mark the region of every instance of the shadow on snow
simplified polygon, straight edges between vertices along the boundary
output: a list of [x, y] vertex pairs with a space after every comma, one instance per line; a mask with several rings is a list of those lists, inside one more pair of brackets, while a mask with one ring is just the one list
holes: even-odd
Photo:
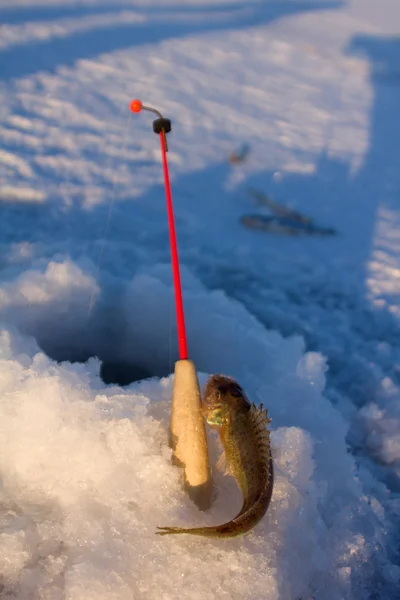
[[[166, 9], [138, 10], [134, 12], [149, 18], [149, 22], [144, 24], [140, 22], [136, 24], [129, 23], [103, 26], [72, 33], [66, 37], [32, 41], [0, 50], [0, 80], [7, 81], [31, 75], [41, 71], [53, 72], [63, 66], [72, 66], [77, 60], [93, 58], [102, 53], [108, 53], [145, 44], [159, 43], [164, 40], [185, 36], [190, 34], [239, 29], [271, 22], [283, 17], [302, 12], [335, 8], [342, 5], [340, 1], [325, 2], [301, 1], [248, 2], [239, 4], [214, 6], [210, 8], [202, 8]], [[20, 14], [30, 18], [46, 15], [48, 19], [57, 17], [57, 15], [80, 17], [87, 15], [99, 15], [106, 14], [104, 7], [72, 9], [70, 13], [65, 7], [61, 9], [36, 9], [34, 14], [30, 9]], [[118, 10], [127, 10], [129, 5], [109, 5], [108, 13], [112, 16]], [[8, 12], [10, 20], [18, 20], [19, 11], [12, 10]], [[5, 19], [8, 11], [4, 11]], [[184, 21], [181, 16], [187, 16]], [[150, 20], [155, 17], [154, 23]]]

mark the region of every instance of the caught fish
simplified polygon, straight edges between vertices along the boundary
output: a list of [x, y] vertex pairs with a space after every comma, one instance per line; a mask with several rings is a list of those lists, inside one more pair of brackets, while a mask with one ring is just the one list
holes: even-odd
[[235, 478], [243, 496], [242, 509], [236, 517], [225, 524], [208, 527], [187, 528], [175, 527], [158, 527], [158, 535], [177, 534], [189, 534], [215, 538], [231, 538], [240, 536], [250, 531], [264, 516], [270, 503], [273, 487], [273, 465], [270, 446], [270, 435], [266, 427], [271, 420], [267, 416], [267, 410], [250, 403], [242, 389], [234, 379], [219, 375], [214, 375], [209, 378], [205, 390], [203, 405], [203, 413], [208, 424], [218, 431], [224, 450], [218, 464], [220, 469], [226, 462], [227, 472]]

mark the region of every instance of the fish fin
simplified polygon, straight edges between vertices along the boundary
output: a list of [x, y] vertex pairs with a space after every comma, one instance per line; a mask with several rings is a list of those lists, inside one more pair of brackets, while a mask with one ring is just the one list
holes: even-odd
[[225, 475], [229, 474], [229, 468], [227, 462], [226, 455], [225, 451], [223, 451], [218, 460], [216, 464], [216, 469]]
[[262, 403], [258, 406], [257, 406], [253, 403], [252, 407], [254, 410], [257, 419], [260, 424], [264, 424], [267, 425], [273, 420], [267, 416], [268, 412], [268, 408], [263, 409], [263, 405]]

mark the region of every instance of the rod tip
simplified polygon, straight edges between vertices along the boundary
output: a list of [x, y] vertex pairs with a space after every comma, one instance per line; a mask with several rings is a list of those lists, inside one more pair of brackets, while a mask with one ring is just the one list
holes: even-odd
[[135, 113], [139, 113], [142, 109], [142, 102], [138, 99], [133, 99], [130, 104], [130, 110]]

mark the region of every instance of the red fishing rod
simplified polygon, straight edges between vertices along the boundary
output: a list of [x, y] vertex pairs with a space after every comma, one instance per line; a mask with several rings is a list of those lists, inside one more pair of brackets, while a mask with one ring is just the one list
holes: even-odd
[[144, 109], [157, 115], [157, 119], [153, 123], [153, 131], [160, 136], [161, 151], [163, 166], [165, 188], [167, 207], [169, 230], [172, 266], [175, 295], [176, 313], [177, 321], [179, 354], [181, 360], [186, 360], [188, 356], [186, 333], [180, 274], [179, 259], [177, 245], [175, 225], [171, 190], [167, 157], [168, 147], [166, 136], [171, 130], [171, 123], [170, 119], [164, 118], [159, 111], [151, 107], [144, 105], [140, 100], [136, 99], [130, 103], [131, 111], [137, 113]]
[[170, 182], [168, 169], [167, 154], [168, 148], [166, 136], [171, 130], [171, 121], [163, 117], [159, 111], [151, 107], [143, 105], [141, 101], [136, 99], [131, 102], [130, 107], [133, 112], [137, 113], [142, 110], [146, 110], [156, 114], [157, 118], [153, 123], [153, 131], [159, 135], [160, 139], [168, 217], [177, 321], [179, 350], [180, 360], [176, 361], [175, 365], [170, 424], [170, 441], [173, 451], [173, 462], [184, 468], [184, 476], [185, 488], [194, 502], [202, 509], [209, 509], [211, 501], [211, 476], [208, 458], [207, 441], [203, 417], [201, 411], [201, 401], [199, 384], [195, 365], [188, 357], [179, 263]]

